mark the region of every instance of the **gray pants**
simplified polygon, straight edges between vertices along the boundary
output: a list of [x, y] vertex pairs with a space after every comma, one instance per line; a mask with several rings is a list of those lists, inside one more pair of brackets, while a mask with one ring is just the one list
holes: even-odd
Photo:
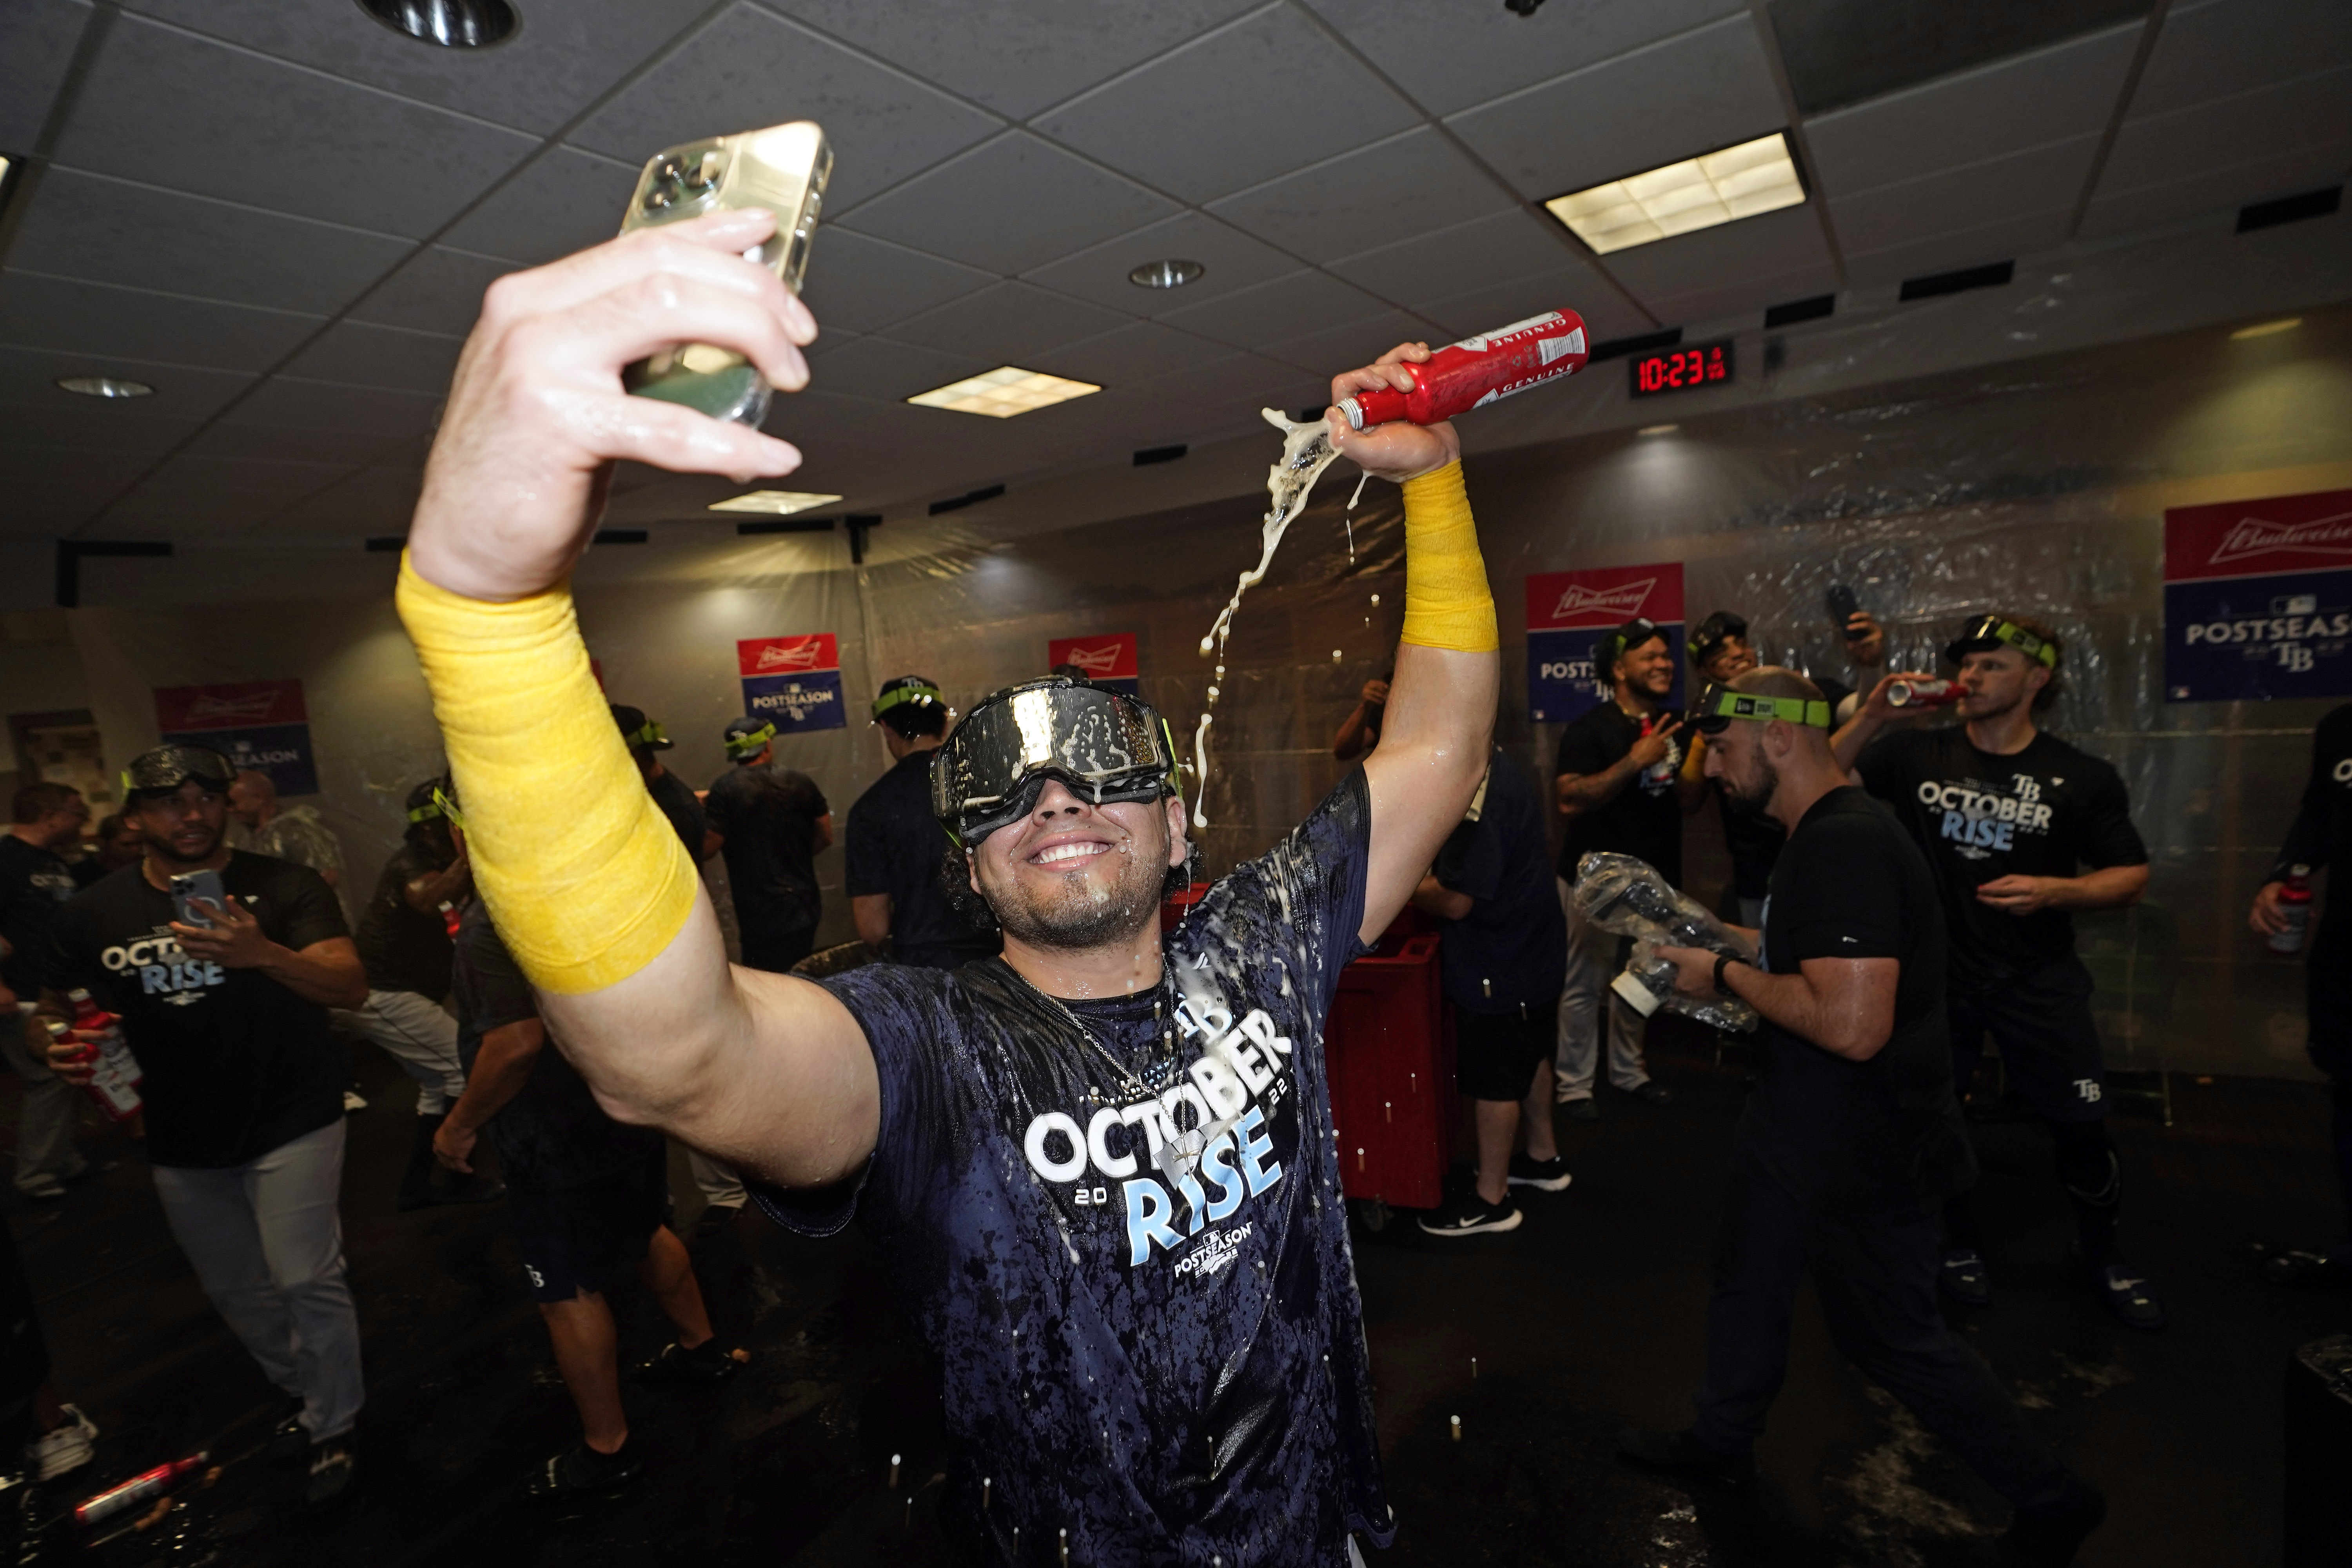
[[341, 1116], [330, 1125], [301, 1136], [242, 1166], [216, 1169], [156, 1166], [154, 1183], [172, 1231], [216, 1310], [275, 1385], [304, 1401], [299, 1423], [316, 1442], [348, 1433], [363, 1401], [359, 1331], [345, 1273], [338, 1203], [346, 1133]]
[[687, 1145], [688, 1163], [694, 1182], [709, 1206], [740, 1208], [745, 1204], [747, 1195], [740, 1176], [731, 1166]]
[[1608, 989], [1619, 970], [1620, 937], [1585, 921], [1576, 908], [1568, 881], [1555, 878], [1568, 925], [1567, 973], [1558, 1009], [1559, 1032], [1555, 1071], [1557, 1100], [1563, 1102], [1593, 1097], [1601, 1018], [1605, 1011], [1608, 1018], [1610, 1082], [1620, 1090], [1633, 1090], [1650, 1079], [1642, 1053], [1645, 1021]]
[[336, 1018], [393, 1056], [418, 1085], [417, 1114], [424, 1116], [443, 1114], [464, 1092], [467, 1079], [459, 1058], [457, 1023], [440, 1005], [416, 993], [371, 989], [363, 1008], [337, 1011]]
[[21, 1192], [49, 1188], [81, 1174], [88, 1165], [75, 1146], [74, 1136], [85, 1094], [55, 1075], [45, 1062], [34, 1055], [23, 1031], [25, 1015], [11, 1010], [0, 1022], [0, 1053], [24, 1083], [14, 1182]]

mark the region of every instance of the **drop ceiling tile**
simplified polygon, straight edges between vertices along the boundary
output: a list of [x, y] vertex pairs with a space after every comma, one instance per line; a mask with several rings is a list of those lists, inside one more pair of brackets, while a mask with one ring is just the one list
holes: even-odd
[[104, 356], [111, 354], [166, 363], [257, 372], [273, 365], [324, 323], [324, 317], [258, 309], [14, 271], [0, 274], [0, 342]]
[[1548, 273], [1591, 279], [1583, 248], [1554, 221], [1517, 208], [1444, 229], [1424, 233], [1329, 263], [1327, 269], [1408, 309], [1418, 309], [1418, 301], [1451, 297], [1475, 289]]
[[637, 166], [664, 147], [709, 135], [714, 126], [748, 129], [806, 118], [821, 121], [836, 158], [826, 209], [836, 214], [992, 134], [999, 121], [907, 77], [877, 66], [783, 18], [740, 4], [650, 68], [567, 137], [572, 142]]
[[896, 325], [886, 335], [893, 340], [952, 354], [967, 355], [1000, 363], [1026, 363], [1046, 351], [1109, 331], [1131, 319], [1025, 283], [1007, 281]]
[[483, 296], [491, 282], [518, 268], [509, 262], [434, 247], [417, 252], [350, 311], [353, 321], [458, 335], [469, 334], [479, 315]]
[[1328, 397], [1329, 378], [1250, 353], [1239, 353], [1193, 370], [1170, 374], [1152, 389], [1165, 411], [1165, 428], [1180, 428], [1253, 416], [1260, 406], [1273, 405], [1293, 413], [1311, 404], [1323, 405]]
[[14, 153], [25, 153], [35, 147], [81, 34], [95, 8], [86, 0], [16, 0], [0, 9], [0, 147]]
[[152, 458], [79, 450], [56, 450], [35, 453], [0, 447], [0, 486], [9, 497], [8, 505], [0, 510], [0, 537], [40, 537], [44, 541], [73, 534], [114, 499], [131, 487]]
[[1830, 202], [1831, 217], [1841, 248], [1849, 254], [1870, 253], [1942, 234], [1989, 226], [2018, 213], [2073, 206], [2080, 195], [2100, 138], [2095, 133], [1867, 191], [1863, 195]]
[[1759, 313], [1771, 305], [1837, 291], [1838, 283], [1835, 268], [1824, 263], [1777, 274], [1734, 279], [1685, 293], [1645, 301], [1662, 321], [1680, 324], [1711, 321], [1748, 312]]
[[1378, 299], [1323, 273], [1308, 270], [1165, 315], [1167, 324], [1243, 349], [1255, 350], [1268, 342], [1291, 339], [1309, 331], [1371, 318], [1385, 308]]
[[1286, 7], [1271, 7], [1192, 42], [1041, 119], [1036, 127], [1045, 134], [1190, 202], [1203, 203], [1403, 129], [1420, 119], [1416, 111], [1304, 16]]
[[[831, 342], [821, 340], [809, 355], [812, 391], [887, 404], [993, 369], [1000, 362], [971, 355], [950, 354], [877, 337], [866, 337]], [[791, 400], [779, 398], [779, 406]]]
[[[1186, 212], [1024, 273], [1024, 279], [1117, 310], [1157, 317], [1296, 271], [1297, 260], [1205, 214]], [[1144, 263], [1172, 258], [1197, 261], [1205, 268], [1202, 276], [1179, 289], [1162, 290], [1145, 289], [1129, 281], [1128, 273]]]
[[224, 416], [226, 422], [397, 437], [431, 429], [444, 399], [441, 394], [423, 395], [372, 388], [352, 387], [280, 375], [272, 377]]
[[113, 355], [95, 355], [42, 349], [0, 347], [0, 401], [40, 406], [68, 406], [106, 403], [65, 391], [54, 384], [60, 377], [109, 374], [144, 382], [155, 388], [152, 395], [121, 402], [125, 411], [135, 407], [140, 414], [200, 418], [207, 417], [255, 382], [249, 374], [160, 363]]
[[108, 509], [105, 522], [109, 532], [173, 536], [193, 522], [208, 528], [249, 526], [341, 479], [347, 470], [336, 465], [205, 458], [181, 455], [172, 458]]
[[1407, 237], [1516, 206], [1515, 200], [1434, 130], [1424, 127], [1213, 203], [1211, 211], [1271, 243], [1318, 262], [1353, 254]]
[[[2250, 203], [2296, 194], [2339, 181], [2352, 165], [2352, 137], [2296, 148], [2275, 155], [2184, 177], [2123, 190], [2110, 189], [2105, 183], [2086, 211], [2079, 233], [2084, 239], [2125, 234], [2208, 214], [2225, 227], [2232, 221], [2235, 209]], [[2345, 222], [2341, 216], [2325, 221]]]
[[1524, 195], [1538, 201], [1747, 141], [1784, 126], [1787, 120], [1753, 22], [1743, 13], [1448, 118], [1446, 122]]
[[769, 6], [1008, 116], [1025, 118], [1259, 4], [1261, 0], [1160, 0], [1143, 7], [1108, 7], [1094, 0], [1023, 0], [976, 6], [964, 0], [897, 0], [884, 6], [864, 0], [766, 0]]
[[532, 138], [127, 16], [110, 29], [54, 153], [58, 163], [377, 232], [420, 237], [436, 228], [534, 149]]
[[1306, 0], [1393, 80], [1433, 113], [1444, 115], [1606, 59], [1744, 9], [1741, 0], [1585, 0], [1571, 9], [1557, 5], [1524, 17], [1498, 5], [1401, 6], [1389, 0]]
[[1963, 163], [1974, 163], [2073, 137], [2098, 135], [2115, 113], [2117, 94], [2143, 30], [2137, 23], [2106, 30], [1899, 92], [1806, 121], [1805, 135], [1815, 188], [1837, 195], [1849, 195]]
[[375, 465], [347, 473], [344, 477], [293, 500], [266, 520], [274, 527], [374, 535], [405, 534], [421, 489], [421, 475], [412, 468]]
[[1811, 203], [1612, 253], [1605, 261], [1609, 273], [1638, 299], [1679, 295], [1747, 275], [1767, 275], [1832, 262], [1817, 213]]
[[526, 26], [495, 48], [474, 50], [432, 47], [380, 25], [346, 0], [126, 0], [125, 9], [162, 18], [200, 33], [430, 103], [544, 134], [570, 120], [709, 9], [709, 0], [564, 0], [561, 5], [522, 5]]
[[2054, 247], [2064, 240], [2074, 210], [2071, 199], [2067, 205], [2037, 212], [2015, 214], [1983, 226], [1919, 239], [1872, 253], [1845, 252], [1848, 279], [1854, 286], [1867, 286], [1992, 263]]
[[2136, 89], [2130, 110], [2135, 118], [2182, 109], [2219, 98], [2231, 97], [2331, 66], [2352, 63], [2352, 8], [2336, 0], [2207, 0], [2204, 4], [2175, 5], [2168, 10], [2160, 34]]
[[2210, 100], [2184, 110], [2127, 121], [2120, 131], [2101, 174], [2100, 190], [2112, 193], [2180, 179], [2285, 153], [2300, 147], [2335, 142], [2352, 133], [2352, 66], [2346, 66], [2224, 99]]
[[1157, 385], [1160, 379], [1232, 357], [1233, 351], [1222, 344], [1155, 322], [1134, 322], [1107, 333], [1039, 355], [1033, 368], [1114, 388], [1147, 388]]
[[1262, 351], [1265, 356], [1294, 365], [1319, 380], [1370, 363], [1403, 342], [1423, 342], [1441, 348], [1448, 340], [1443, 330], [1418, 317], [1399, 310], [1385, 310], [1366, 320], [1327, 328], [1268, 344]]
[[184, 449], [191, 456], [280, 462], [307, 462], [354, 467], [379, 460], [408, 438], [384, 433], [310, 429], [217, 421], [205, 427]]
[[1475, 289], [1425, 303], [1419, 310], [1453, 339], [1476, 335], [1553, 309], [1572, 309], [1585, 321], [1590, 340], [1597, 342], [1655, 330], [1657, 323], [1622, 298], [1615, 288], [1593, 278], [1582, 289], [1562, 289], [1547, 278], [1538, 277]]
[[10, 402], [0, 420], [0, 450], [55, 451], [62, 467], [83, 460], [75, 454], [103, 453], [147, 461], [205, 427], [197, 417], [140, 412], [136, 404], [113, 404], [54, 393], [54, 399], [29, 403]]
[[339, 309], [414, 248], [403, 239], [242, 208], [210, 200], [54, 167], [47, 170], [9, 248], [9, 262], [26, 270], [297, 311], [331, 311]]
[[835, 226], [820, 226], [812, 252], [803, 296], [824, 331], [870, 332], [950, 300], [966, 296], [997, 281], [994, 275]]
[[1024, 132], [1015, 132], [961, 155], [858, 209], [845, 221], [855, 230], [1003, 275], [1016, 274], [1174, 213], [1176, 205]]
[[331, 327], [285, 367], [285, 374], [300, 378], [433, 395], [437, 397], [446, 395], [465, 342], [463, 338], [346, 321]]
[[573, 148], [558, 146], [524, 166], [439, 237], [451, 247], [536, 267], [615, 237], [640, 169]]

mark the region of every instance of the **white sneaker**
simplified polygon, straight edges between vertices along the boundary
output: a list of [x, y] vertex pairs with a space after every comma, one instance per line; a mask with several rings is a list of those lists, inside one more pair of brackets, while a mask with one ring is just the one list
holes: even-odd
[[89, 1462], [100, 1430], [78, 1406], [68, 1403], [60, 1407], [68, 1422], [26, 1447], [26, 1455], [37, 1469], [37, 1479], [46, 1481], [68, 1473]]

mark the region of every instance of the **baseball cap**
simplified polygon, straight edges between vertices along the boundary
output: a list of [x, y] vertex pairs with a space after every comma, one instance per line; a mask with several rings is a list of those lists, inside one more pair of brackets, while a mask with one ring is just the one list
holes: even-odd
[[1969, 653], [1989, 651], [2003, 646], [2015, 647], [2027, 657], [2054, 669], [2060, 658], [2057, 644], [1994, 614], [1979, 615], [1967, 625], [1960, 637], [1946, 647], [1947, 658], [1957, 664]]
[[777, 732], [773, 721], [747, 716], [730, 721], [724, 731], [723, 740], [726, 752], [732, 760], [742, 761], [757, 755], [773, 740]]
[[156, 747], [136, 756], [121, 773], [120, 781], [126, 804], [135, 803], [141, 796], [173, 793], [193, 779], [225, 793], [236, 780], [236, 769], [226, 756], [208, 746], [172, 743]]
[[1688, 647], [1691, 662], [1696, 667], [1702, 667], [1714, 658], [1727, 641], [1735, 638], [1746, 640], [1748, 628], [1746, 619], [1734, 612], [1718, 610], [1708, 616], [1691, 635]]
[[668, 750], [675, 745], [657, 722], [649, 721], [642, 710], [630, 705], [610, 704], [610, 710], [625, 742], [632, 750]]
[[1635, 616], [1609, 632], [1594, 647], [1595, 671], [1605, 682], [1612, 666], [1625, 651], [1663, 635], [1662, 628], [1646, 617]]

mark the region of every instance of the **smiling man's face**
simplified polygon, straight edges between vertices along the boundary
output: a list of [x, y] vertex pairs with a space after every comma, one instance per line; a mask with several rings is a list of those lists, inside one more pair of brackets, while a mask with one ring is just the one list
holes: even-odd
[[971, 858], [972, 883], [1009, 937], [1035, 947], [1079, 951], [1129, 940], [1157, 914], [1168, 869], [1181, 863], [1185, 851], [1181, 800], [1091, 805], [1057, 781], [1048, 781], [1029, 814], [982, 839]]

